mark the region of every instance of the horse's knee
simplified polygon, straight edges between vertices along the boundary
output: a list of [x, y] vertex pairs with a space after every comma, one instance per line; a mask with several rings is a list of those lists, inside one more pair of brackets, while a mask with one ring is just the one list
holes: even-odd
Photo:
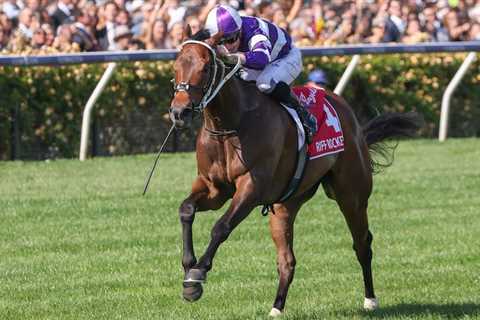
[[180, 220], [182, 224], [189, 224], [193, 223], [195, 215], [195, 208], [194, 204], [188, 201], [184, 201], [181, 205], [179, 209], [179, 214]]

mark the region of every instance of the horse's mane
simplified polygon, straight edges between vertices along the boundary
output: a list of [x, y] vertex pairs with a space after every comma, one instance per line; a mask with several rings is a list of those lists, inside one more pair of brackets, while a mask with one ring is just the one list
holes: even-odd
[[193, 35], [191, 36], [191, 40], [202, 41], [206, 40], [206, 39], [210, 38], [210, 31], [206, 29], [201, 29]]

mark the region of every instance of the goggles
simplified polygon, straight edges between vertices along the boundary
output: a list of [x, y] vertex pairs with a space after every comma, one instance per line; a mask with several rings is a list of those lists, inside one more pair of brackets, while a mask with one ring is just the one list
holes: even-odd
[[231, 44], [235, 42], [239, 39], [240, 33], [241, 32], [237, 32], [227, 37], [221, 39], [218, 43], [218, 44], [222, 45], [227, 44]]

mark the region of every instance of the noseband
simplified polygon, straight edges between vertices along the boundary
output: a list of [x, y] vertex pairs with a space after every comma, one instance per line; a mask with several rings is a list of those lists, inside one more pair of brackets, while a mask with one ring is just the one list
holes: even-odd
[[[238, 59], [236, 65], [226, 76], [225, 73], [226, 68], [224, 63], [219, 59], [218, 59], [215, 51], [211, 46], [204, 42], [195, 40], [188, 40], [182, 43], [182, 47], [188, 44], [198, 44], [208, 49], [211, 57], [209, 64], [209, 69], [213, 70], [206, 85], [204, 86], [193, 85], [183, 81], [177, 84], [173, 78], [172, 80], [175, 93], [183, 91], [188, 93], [190, 89], [202, 90], [203, 95], [198, 105], [193, 104], [191, 109], [195, 112], [202, 113], [210, 101], [217, 95], [220, 90], [229, 79], [240, 69], [241, 65], [240, 59]], [[221, 76], [218, 77], [218, 83], [215, 87], [217, 80], [217, 74]], [[221, 73], [217, 70], [221, 68]]]

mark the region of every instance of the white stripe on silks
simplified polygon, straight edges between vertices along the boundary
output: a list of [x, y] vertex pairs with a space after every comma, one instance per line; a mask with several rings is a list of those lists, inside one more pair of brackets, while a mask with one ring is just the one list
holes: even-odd
[[264, 52], [267, 56], [268, 58], [268, 62], [271, 62], [271, 58], [270, 53], [267, 49], [258, 48], [251, 51], [254, 52]]
[[256, 44], [260, 43], [261, 42], [266, 42], [267, 47], [271, 48], [271, 44], [267, 36], [260, 34], [256, 34], [258, 35], [254, 35], [249, 41], [249, 46], [250, 50], [254, 48]]
[[267, 23], [263, 20], [259, 18], [256, 18], [257, 22], [258, 22], [259, 26], [263, 33], [267, 36], [269, 36], [269, 28]]
[[207, 16], [207, 19], [205, 23], [205, 28], [210, 31], [210, 36], [214, 36], [215, 35], [219, 32], [218, 27], [217, 18], [216, 20], [217, 12], [218, 8], [214, 8], [211, 13]]
[[286, 38], [284, 33], [279, 27], [275, 26], [277, 31], [277, 35], [278, 35], [276, 43], [275, 43], [271, 53], [271, 59], [274, 60], [278, 57], [278, 55], [283, 47], [287, 42]]

